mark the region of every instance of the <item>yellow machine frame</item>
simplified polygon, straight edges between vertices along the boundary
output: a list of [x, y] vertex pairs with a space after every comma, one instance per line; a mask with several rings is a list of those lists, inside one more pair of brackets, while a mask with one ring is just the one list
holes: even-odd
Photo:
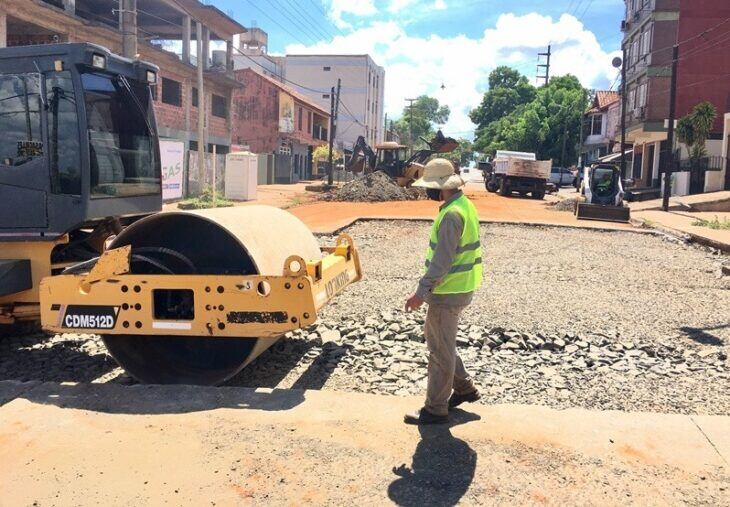
[[[131, 248], [127, 246], [105, 251], [89, 273], [48, 276], [40, 283], [41, 322], [44, 329], [56, 333], [76, 332], [127, 335], [168, 335], [206, 337], [273, 337], [313, 324], [317, 318], [317, 311], [348, 285], [361, 279], [362, 275], [358, 255], [351, 237], [342, 233], [337, 239], [335, 246], [320, 249], [325, 254], [321, 260], [307, 261], [298, 256], [290, 256], [285, 263], [282, 276], [200, 275], [143, 275], [130, 273]], [[160, 290], [189, 291], [193, 298], [193, 314], [188, 320], [169, 320], [155, 316], [154, 292]]]

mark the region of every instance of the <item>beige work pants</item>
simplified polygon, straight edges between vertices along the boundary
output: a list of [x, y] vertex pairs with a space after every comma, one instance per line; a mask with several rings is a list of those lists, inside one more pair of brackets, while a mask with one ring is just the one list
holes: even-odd
[[457, 394], [465, 394], [475, 390], [475, 386], [465, 369], [464, 365], [456, 350], [456, 339], [459, 317], [465, 306], [432, 305], [428, 307], [424, 331], [429, 352], [427, 397], [425, 407], [429, 412], [439, 415], [448, 415], [448, 400], [453, 389]]

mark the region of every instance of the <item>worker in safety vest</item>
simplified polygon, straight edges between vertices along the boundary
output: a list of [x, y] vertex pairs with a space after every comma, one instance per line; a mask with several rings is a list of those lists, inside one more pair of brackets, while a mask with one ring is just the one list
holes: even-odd
[[479, 219], [475, 207], [460, 189], [466, 183], [454, 170], [452, 163], [445, 159], [438, 158], [430, 161], [425, 167], [423, 177], [412, 185], [425, 188], [429, 198], [438, 201], [444, 201], [432, 227], [426, 258], [426, 274], [421, 278], [416, 292], [406, 301], [406, 311], [414, 311], [427, 302], [428, 308], [424, 330], [429, 351], [427, 396], [425, 404], [418, 412], [404, 416], [407, 424], [431, 424], [448, 422], [448, 411], [462, 403], [475, 401], [481, 398], [456, 351], [456, 339], [459, 317], [464, 308], [471, 303], [474, 290], [481, 286], [482, 274]]

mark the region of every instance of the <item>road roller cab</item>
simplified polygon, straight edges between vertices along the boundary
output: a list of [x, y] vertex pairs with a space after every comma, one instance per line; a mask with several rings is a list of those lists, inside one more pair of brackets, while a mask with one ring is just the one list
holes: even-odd
[[161, 209], [161, 187], [159, 149], [150, 89], [157, 81], [157, 66], [120, 57], [97, 45], [80, 43], [28, 46], [0, 49], [0, 221], [0, 325], [38, 317], [38, 284], [41, 278], [59, 272], [68, 265], [98, 256], [107, 237], [137, 219]]

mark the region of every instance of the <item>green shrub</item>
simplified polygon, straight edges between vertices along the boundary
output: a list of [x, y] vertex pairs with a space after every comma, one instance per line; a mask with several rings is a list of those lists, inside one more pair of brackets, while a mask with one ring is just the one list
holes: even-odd
[[717, 216], [714, 220], [709, 220], [699, 219], [694, 221], [692, 225], [696, 226], [707, 227], [711, 229], [718, 230], [730, 230], [730, 220], [725, 218], [721, 222]]
[[214, 202], [212, 189], [210, 187], [206, 187], [203, 191], [200, 196], [183, 200], [178, 203], [178, 208], [186, 210], [197, 209], [203, 209], [225, 207], [230, 207], [235, 206], [233, 202], [217, 195]]

